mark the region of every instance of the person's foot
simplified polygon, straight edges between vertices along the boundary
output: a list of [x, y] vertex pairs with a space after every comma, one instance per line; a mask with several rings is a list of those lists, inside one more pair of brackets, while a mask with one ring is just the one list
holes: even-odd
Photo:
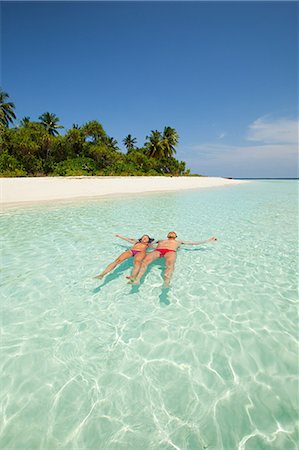
[[104, 276], [104, 274], [100, 274], [94, 277], [94, 278], [98, 279], [102, 279]]
[[136, 280], [136, 278], [131, 278], [128, 283], [129, 284], [134, 285], [138, 285], [139, 284], [139, 280]]
[[130, 280], [134, 278], [130, 275], [125, 277]]

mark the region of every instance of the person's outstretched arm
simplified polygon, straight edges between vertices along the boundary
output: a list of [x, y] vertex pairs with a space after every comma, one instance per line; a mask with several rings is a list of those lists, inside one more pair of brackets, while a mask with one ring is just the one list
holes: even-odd
[[181, 244], [190, 245], [199, 245], [204, 244], [210, 242], [217, 241], [217, 238], [215, 237], [210, 237], [209, 239], [202, 241], [197, 242], [185, 241], [181, 241], [180, 240]]
[[127, 238], [120, 235], [119, 234], [115, 234], [116, 237], [120, 238], [129, 242], [133, 244], [136, 244], [134, 243], [138, 242], [138, 240], [133, 238]]

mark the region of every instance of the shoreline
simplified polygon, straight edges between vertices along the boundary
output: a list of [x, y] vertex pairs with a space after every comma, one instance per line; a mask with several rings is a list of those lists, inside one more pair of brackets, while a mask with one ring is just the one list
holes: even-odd
[[237, 180], [218, 177], [193, 177], [137, 176], [138, 177], [127, 176], [95, 177], [76, 176], [74, 177], [36, 177], [14, 178], [0, 178], [0, 196], [2, 205], [8, 205], [30, 203], [41, 203], [49, 201], [69, 200], [106, 197], [111, 195], [134, 194], [162, 192], [169, 192], [190, 189], [196, 189], [237, 185], [251, 182], [247, 180]]

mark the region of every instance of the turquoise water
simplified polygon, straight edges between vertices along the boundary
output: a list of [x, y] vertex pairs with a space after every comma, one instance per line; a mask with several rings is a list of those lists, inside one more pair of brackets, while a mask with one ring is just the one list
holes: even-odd
[[[12, 450], [99, 449], [116, 450], [235, 450], [295, 450], [298, 436], [298, 304], [296, 272], [298, 267], [297, 181], [256, 181], [249, 184], [231, 187], [172, 193], [4, 208], [1, 215], [2, 255], [1, 294], [0, 448]], [[184, 240], [201, 240], [213, 235], [219, 238], [218, 244], [180, 248], [170, 291], [162, 291], [164, 260], [153, 263], [139, 288], [128, 286], [125, 277], [130, 272], [132, 260], [125, 262], [101, 282], [92, 278], [127, 247], [126, 242], [116, 239], [113, 232], [136, 238], [145, 233], [161, 239], [172, 228]]]

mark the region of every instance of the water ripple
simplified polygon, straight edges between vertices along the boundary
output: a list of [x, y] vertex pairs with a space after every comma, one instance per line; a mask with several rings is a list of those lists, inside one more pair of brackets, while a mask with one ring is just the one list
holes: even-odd
[[[92, 200], [5, 210], [1, 218], [3, 234], [2, 275], [1, 280], [0, 445], [2, 449], [83, 450], [186, 450], [296, 450], [298, 431], [298, 297], [296, 273], [298, 268], [297, 215], [293, 184], [256, 183], [236, 188], [164, 194], [137, 198]], [[145, 232], [159, 238], [174, 227], [180, 236], [191, 240], [214, 234], [219, 237], [218, 245], [197, 249], [186, 248], [179, 251], [171, 289], [162, 290], [164, 261], [160, 260], [153, 264], [138, 288], [127, 285], [125, 277], [131, 270], [132, 260], [127, 261], [101, 282], [92, 278], [125, 248], [113, 238], [113, 232], [138, 236]], [[135, 212], [133, 229], [131, 224], [133, 208]]]

